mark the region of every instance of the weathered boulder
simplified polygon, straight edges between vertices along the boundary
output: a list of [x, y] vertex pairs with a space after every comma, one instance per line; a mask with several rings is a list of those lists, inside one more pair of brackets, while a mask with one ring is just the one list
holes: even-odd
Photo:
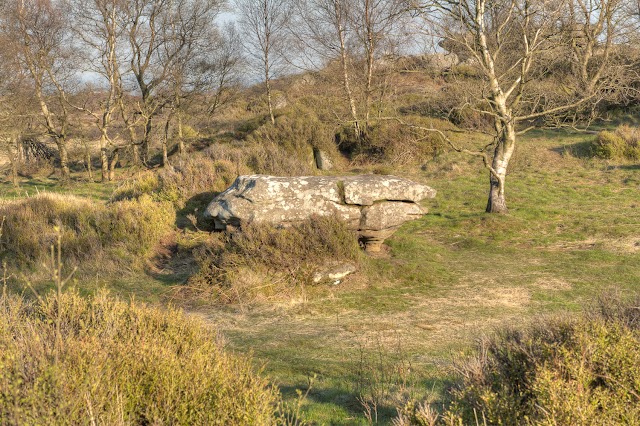
[[383, 241], [395, 232], [404, 222], [421, 217], [426, 211], [417, 203], [423, 199], [435, 197], [436, 191], [429, 187], [409, 180], [392, 176], [370, 175], [339, 177], [314, 176], [310, 177], [278, 177], [261, 175], [239, 176], [231, 187], [214, 198], [205, 211], [204, 218], [213, 221], [215, 229], [221, 230], [238, 227], [244, 222], [259, 222], [285, 226], [305, 220], [315, 215], [335, 215], [346, 222], [349, 228], [355, 230], [364, 244], [367, 251], [379, 251]]

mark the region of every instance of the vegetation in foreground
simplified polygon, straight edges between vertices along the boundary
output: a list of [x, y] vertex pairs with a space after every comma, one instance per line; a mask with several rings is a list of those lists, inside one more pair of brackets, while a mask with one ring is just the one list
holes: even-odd
[[248, 358], [226, 353], [215, 330], [201, 320], [175, 310], [158, 309], [132, 302], [128, 303], [116, 299], [103, 292], [87, 298], [70, 291], [57, 295], [53, 292], [32, 302], [6, 293], [0, 299], [0, 416], [3, 424], [51, 425], [56, 424], [107, 424], [114, 425], [137, 424], [247, 424], [261, 425], [274, 424], [277, 395], [264, 378], [257, 376]]
[[538, 319], [528, 326], [508, 327], [481, 342], [474, 357], [456, 366], [456, 383], [449, 392], [453, 402], [442, 416], [426, 405], [408, 405], [395, 421], [395, 425], [475, 424], [503, 425], [640, 425], [640, 299], [622, 300], [619, 294], [606, 293], [579, 318], [561, 317]]
[[[74, 359], [87, 364], [87, 374], [104, 371], [80, 357], [87, 342], [131, 352], [140, 349], [122, 344], [96, 319], [113, 303], [125, 311], [139, 308], [105, 301], [100, 289], [162, 305], [179, 303], [222, 333], [233, 351], [255, 354], [254, 369], [260, 369], [289, 401], [300, 401], [296, 390], [308, 393], [300, 408], [309, 424], [390, 424], [407, 401], [435, 402], [418, 406], [446, 411], [451, 385], [460, 379], [449, 367], [458, 352], [468, 353], [477, 335], [542, 314], [582, 311], [590, 299], [608, 287], [634, 289], [640, 281], [638, 226], [638, 132], [631, 127], [606, 128], [599, 134], [531, 131], [519, 137], [515, 152], [515, 134], [533, 127], [589, 125], [596, 116], [615, 118], [614, 110], [635, 102], [635, 77], [615, 73], [636, 68], [635, 49], [607, 42], [617, 29], [608, 25], [580, 25], [581, 30], [550, 36], [521, 58], [519, 41], [518, 13], [504, 13], [514, 2], [486, 3], [490, 17], [506, 23], [488, 26], [488, 39], [505, 39], [507, 45], [473, 46], [467, 43], [484, 37], [462, 32], [447, 35], [455, 61], [444, 63], [439, 55], [389, 57], [373, 48], [404, 44], [381, 32], [386, 41], [367, 46], [368, 37], [349, 38], [340, 58], [326, 51], [326, 68], [273, 81], [273, 93], [264, 97], [259, 87], [241, 88], [237, 77], [247, 70], [225, 66], [242, 62], [233, 52], [240, 50], [233, 30], [217, 33], [216, 21], [201, 14], [188, 26], [170, 25], [162, 31], [187, 30], [195, 45], [213, 48], [162, 57], [170, 37], [153, 47], [141, 32], [132, 31], [110, 45], [112, 56], [92, 47], [89, 54], [107, 78], [97, 87], [76, 87], [66, 71], [84, 63], [80, 61], [36, 75], [22, 67], [31, 57], [36, 70], [66, 61], [65, 41], [86, 30], [92, 4], [74, 1], [70, 21], [60, 2], [29, 1], [5, 7], [3, 26], [2, 75], [3, 98], [0, 148], [6, 152], [9, 183], [2, 185], [0, 211], [6, 225], [0, 244], [0, 258], [6, 264], [8, 292], [21, 292], [26, 279], [38, 293], [52, 284], [38, 270], [59, 230], [69, 273], [75, 265], [78, 293], [28, 301], [8, 295], [6, 299], [5, 344], [28, 346], [21, 338], [27, 331], [48, 344], [35, 367], [12, 358], [9, 372], [31, 367], [38, 387], [10, 389], [8, 394], [33, 391], [42, 412], [58, 405], [80, 417], [83, 400], [96, 413], [124, 412], [109, 387], [83, 392], [79, 383], [94, 380], [78, 370], [60, 379], [57, 368]], [[217, 191], [224, 190], [237, 175], [253, 173], [288, 175], [335, 173], [394, 173], [436, 187], [439, 196], [426, 204], [431, 214], [404, 226], [390, 241], [382, 257], [362, 256], [343, 227], [331, 220], [313, 221], [285, 231], [253, 226], [234, 236], [209, 233], [199, 214]], [[185, 354], [179, 340], [167, 334], [164, 320], [153, 321], [156, 339], [139, 334], [128, 336], [173, 352], [167, 360], [141, 357], [151, 365], [142, 383], [125, 376], [112, 379], [146, 410], [141, 416], [135, 409], [123, 422], [162, 421], [157, 403], [185, 416], [208, 415], [155, 393]], [[494, 387], [470, 381], [452, 397], [460, 404], [450, 411], [473, 424], [471, 409], [495, 423], [526, 414], [543, 421], [527, 404], [495, 405], [515, 377], [507, 376]], [[349, 259], [359, 271], [338, 286], [311, 283], [310, 275], [330, 257]], [[489, 164], [492, 156], [503, 164], [491, 180], [500, 200], [508, 193], [509, 215], [485, 216], [486, 187], [479, 156]], [[112, 13], [88, 25], [94, 30], [131, 27], [131, 13], [147, 14], [144, 2], [122, 9], [126, 2], [109, 1]], [[576, 332], [567, 349], [627, 334], [576, 319], [565, 326]], [[464, 59], [467, 48], [504, 53], [494, 76]], [[64, 327], [51, 338], [51, 325], [76, 309], [85, 312], [76, 323], [69, 317], [69, 359], [59, 358]], [[567, 389], [550, 368], [551, 381], [536, 383], [539, 403], [554, 402]], [[134, 55], [154, 54], [160, 61], [147, 70], [131, 69], [118, 53], [130, 51]], [[180, 383], [195, 394], [210, 385], [200, 381], [197, 362]], [[589, 22], [615, 17], [623, 3], [604, 1], [609, 13], [589, 11]], [[520, 355], [522, 348], [506, 337], [496, 337], [494, 349]], [[583, 19], [566, 10], [566, 26], [549, 19], [551, 32], [572, 28]], [[208, 83], [196, 91], [180, 71], [201, 70], [195, 78]], [[164, 19], [144, 21], [151, 25], [189, 16], [158, 9]], [[292, 15], [294, 23], [320, 4], [310, 0]], [[315, 155], [321, 152], [331, 160], [333, 171], [318, 170]], [[571, 417], [571, 407], [592, 408], [592, 395], [570, 407], [553, 407]], [[30, 42], [30, 31], [42, 32], [53, 45], [39, 46]], [[30, 415], [19, 400], [8, 404], [12, 416]], [[512, 86], [511, 101], [495, 109], [504, 98], [493, 89]], [[535, 340], [542, 332], [522, 330], [507, 334]], [[122, 82], [155, 82], [139, 93]], [[217, 15], [221, 1], [183, 2], [213, 6], [208, 16]], [[485, 357], [481, 374], [493, 375], [494, 360]], [[552, 357], [565, 372], [571, 370], [570, 358]], [[572, 75], [578, 67], [596, 75], [594, 79]], [[348, 34], [362, 29], [355, 22], [344, 22]], [[295, 30], [328, 18], [324, 12]], [[106, 363], [107, 374], [119, 374], [118, 366]], [[568, 109], [581, 99], [600, 101]], [[314, 33], [335, 41], [325, 27]], [[197, 37], [219, 33], [215, 43]], [[96, 183], [95, 168], [100, 167], [103, 184]], [[573, 324], [594, 333], [582, 336]], [[135, 372], [137, 360], [124, 356]], [[459, 155], [450, 150], [475, 154], [476, 158]], [[254, 396], [267, 404], [270, 395]], [[151, 317], [168, 315], [152, 309]], [[565, 47], [548, 44], [568, 40]], [[210, 329], [202, 338], [214, 340]]]

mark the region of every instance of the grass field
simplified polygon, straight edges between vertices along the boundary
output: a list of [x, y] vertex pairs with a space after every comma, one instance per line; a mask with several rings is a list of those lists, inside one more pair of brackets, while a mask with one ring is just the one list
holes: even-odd
[[257, 308], [245, 312], [212, 310], [206, 315], [221, 328], [233, 349], [252, 352], [265, 363], [267, 372], [286, 390], [305, 387], [310, 376], [317, 375], [306, 407], [308, 417], [319, 424], [367, 424], [359, 397], [363, 395], [379, 401], [379, 423], [386, 424], [394, 413], [393, 400], [409, 396], [439, 398], [449, 376], [447, 368], [456, 354], [468, 350], [478, 336], [503, 324], [520, 324], [543, 314], [577, 311], [606, 288], [637, 289], [640, 284], [640, 166], [612, 164], [585, 158], [585, 141], [593, 136], [535, 132], [524, 138], [515, 157], [507, 186], [511, 214], [504, 216], [483, 214], [487, 190], [486, 172], [469, 157], [447, 158], [443, 164], [430, 164], [424, 172], [407, 173], [439, 190], [437, 198], [429, 203], [430, 215], [404, 226], [389, 242], [388, 256], [368, 259], [358, 277], [334, 289], [315, 292], [313, 297], [286, 305]]
[[[382, 256], [365, 258], [360, 272], [336, 287], [308, 288], [305, 297], [276, 304], [252, 306], [200, 307], [192, 313], [206, 318], [221, 330], [230, 350], [253, 354], [257, 363], [292, 402], [296, 397], [296, 389], [306, 390], [312, 380], [311, 389], [302, 407], [305, 419], [314, 424], [367, 424], [370, 418], [387, 425], [395, 414], [395, 407], [408, 398], [441, 400], [450, 372], [449, 368], [454, 357], [469, 351], [478, 337], [504, 324], [522, 324], [541, 315], [577, 311], [606, 288], [637, 290], [640, 285], [640, 164], [620, 164], [587, 158], [587, 142], [593, 135], [535, 131], [523, 137], [512, 162], [507, 187], [508, 216], [483, 214], [488, 187], [487, 173], [476, 159], [450, 153], [427, 163], [422, 170], [417, 168], [397, 172], [437, 188], [438, 196], [424, 205], [431, 211], [420, 220], [404, 225], [387, 243], [389, 247]], [[118, 294], [134, 294], [139, 298], [158, 303], [173, 283], [161, 276], [142, 275], [131, 278], [98, 277], [86, 287], [110, 286]], [[107, 200], [110, 186], [80, 184], [61, 189], [50, 182], [27, 183], [18, 191], [3, 183], [0, 196], [10, 199], [34, 188], [70, 192], [100, 200]], [[372, 409], [369, 417], [364, 413], [366, 404]]]

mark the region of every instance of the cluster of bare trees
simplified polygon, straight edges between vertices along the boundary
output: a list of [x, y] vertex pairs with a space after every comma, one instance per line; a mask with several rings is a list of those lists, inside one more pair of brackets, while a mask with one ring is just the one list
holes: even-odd
[[185, 109], [193, 105], [193, 99], [199, 98], [199, 107], [212, 112], [224, 99], [224, 92], [237, 82], [231, 74], [238, 63], [237, 36], [215, 24], [223, 3], [219, 0], [21, 0], [2, 3], [0, 13], [0, 36], [2, 42], [0, 71], [11, 78], [2, 79], [3, 119], [2, 138], [13, 152], [19, 148], [21, 139], [30, 134], [47, 135], [57, 147], [62, 179], [69, 178], [68, 150], [71, 139], [86, 139], [98, 134], [102, 179], [111, 179], [121, 150], [130, 151], [132, 160], [147, 163], [152, 135], [162, 134], [164, 164], [168, 161], [168, 139], [170, 126], [176, 127], [179, 141], [177, 150], [183, 151], [182, 124]]
[[308, 1], [296, 0], [294, 4], [294, 35], [303, 51], [311, 53], [306, 56], [307, 62], [319, 61], [324, 65], [332, 61], [339, 63], [340, 78], [356, 138], [364, 138], [370, 123], [375, 97], [374, 74], [380, 62], [385, 58], [400, 54], [409, 41], [405, 28], [410, 17], [403, 0], [312, 0]]
[[[637, 30], [638, 6], [631, 0], [234, 0], [228, 4], [223, 0], [22, 0], [0, 2], [0, 97], [0, 140], [7, 148], [13, 165], [21, 159], [20, 140], [36, 134], [47, 135], [57, 148], [62, 178], [69, 177], [68, 150], [69, 140], [82, 138], [90, 127], [99, 143], [102, 180], [111, 179], [120, 154], [127, 151], [135, 162], [148, 163], [152, 138], [161, 140], [163, 164], [168, 164], [172, 134], [179, 152], [184, 152], [183, 120], [194, 108], [213, 115], [228, 98], [229, 88], [239, 85], [239, 63], [250, 63], [244, 82], [263, 81], [270, 122], [275, 123], [272, 80], [286, 73], [332, 67], [344, 101], [340, 121], [350, 127], [356, 140], [364, 141], [384, 93], [382, 63], [419, 38], [456, 54], [480, 76], [459, 107], [471, 109], [493, 122], [493, 144], [475, 154], [481, 156], [490, 175], [489, 212], [506, 212], [505, 180], [518, 135], [542, 124], [571, 125], [593, 119], [599, 103], [632, 87], [629, 76], [638, 68], [626, 55]], [[226, 8], [236, 15], [235, 23], [222, 27], [215, 18]], [[87, 148], [89, 169], [91, 156]]]

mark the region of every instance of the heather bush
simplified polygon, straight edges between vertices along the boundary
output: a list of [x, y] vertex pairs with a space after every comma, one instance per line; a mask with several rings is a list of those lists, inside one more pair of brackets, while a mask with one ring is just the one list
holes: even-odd
[[265, 224], [244, 224], [240, 230], [230, 234], [215, 234], [204, 244], [193, 251], [200, 270], [189, 281], [189, 289], [196, 288], [203, 295], [223, 303], [238, 302], [251, 302], [262, 299], [290, 297], [304, 291], [304, 287], [311, 284], [314, 273], [327, 263], [337, 260], [357, 263], [360, 255], [357, 239], [353, 232], [347, 229], [346, 224], [333, 217], [316, 217], [310, 220], [281, 229]]
[[[455, 367], [460, 382], [450, 390], [451, 404], [448, 410], [439, 417], [439, 424], [476, 424], [477, 420], [488, 425], [610, 425], [619, 424], [640, 425], [640, 309], [640, 298], [629, 301], [610, 295], [604, 297], [581, 318], [558, 318], [541, 320], [525, 328], [508, 328], [482, 341], [475, 356]], [[414, 414], [402, 409], [398, 424], [420, 424], [427, 417]], [[428, 419], [435, 419], [432, 412]]]
[[44, 193], [33, 197], [0, 203], [0, 217], [7, 217], [0, 242], [0, 258], [15, 267], [30, 267], [40, 264], [48, 258], [49, 248], [56, 238], [56, 227], [62, 235], [62, 249], [67, 259], [76, 264], [86, 261], [96, 268], [109, 259], [115, 260], [122, 259], [134, 265], [134, 259], [144, 259], [163, 235], [169, 231], [175, 220], [175, 212], [169, 203], [157, 202], [147, 195], [143, 195], [134, 200], [125, 200], [104, 205], [74, 196]]
[[615, 131], [601, 131], [592, 143], [591, 149], [594, 156], [606, 159], [627, 160], [635, 161], [640, 159], [640, 130], [626, 125], [618, 127]]
[[339, 149], [357, 163], [370, 162], [381, 163], [392, 166], [413, 164], [420, 164], [431, 158], [446, 149], [446, 143], [438, 133], [424, 130], [423, 128], [434, 129], [445, 131], [455, 127], [443, 120], [412, 115], [403, 117], [402, 122], [395, 120], [382, 120], [372, 123], [364, 139], [356, 139], [352, 128], [343, 128], [338, 135]]
[[111, 196], [111, 201], [115, 202], [123, 200], [127, 200], [136, 199], [145, 194], [152, 194], [160, 188], [160, 181], [158, 177], [158, 174], [151, 171], [145, 171], [130, 179], [125, 180], [115, 188]]
[[172, 167], [163, 168], [158, 172], [144, 172], [132, 179], [126, 180], [114, 190], [111, 198], [112, 202], [137, 199], [143, 195], [151, 196], [156, 201], [172, 203], [176, 208], [182, 208], [187, 200], [196, 195], [207, 192], [221, 192], [229, 186], [239, 174], [251, 173], [249, 169], [241, 165], [235, 164], [225, 159], [215, 159], [204, 155], [181, 156], [173, 160]]
[[278, 116], [275, 124], [267, 123], [261, 126], [248, 136], [247, 141], [257, 148], [254, 154], [246, 164], [257, 173], [283, 175], [293, 175], [312, 174], [315, 170], [313, 152], [314, 148], [323, 151], [331, 157], [334, 163], [338, 162], [340, 156], [336, 147], [333, 129], [321, 122], [315, 115], [301, 111], [296, 111], [289, 114]]
[[103, 292], [88, 299], [71, 292], [57, 296], [53, 293], [32, 302], [15, 296], [0, 296], [0, 417], [2, 424], [59, 425], [87, 425], [98, 424], [121, 425], [164, 424], [187, 425], [275, 425], [274, 413], [278, 400], [277, 394], [264, 379], [256, 375], [248, 359], [225, 353], [214, 329], [199, 319], [176, 310], [164, 310], [117, 300]]

